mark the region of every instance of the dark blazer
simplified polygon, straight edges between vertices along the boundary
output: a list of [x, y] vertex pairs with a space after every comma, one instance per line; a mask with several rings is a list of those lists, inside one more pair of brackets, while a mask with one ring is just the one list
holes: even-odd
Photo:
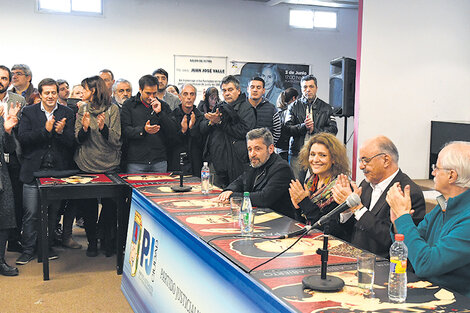
[[[421, 190], [406, 174], [400, 170], [380, 197], [374, 207], [370, 210], [364, 213], [358, 221], [352, 216], [348, 221], [352, 227], [351, 234], [351, 243], [358, 247], [369, 251], [384, 257], [388, 257], [389, 253], [389, 249], [392, 243], [390, 232], [391, 221], [390, 220], [390, 208], [386, 200], [386, 196], [389, 189], [394, 183], [399, 182], [402, 188], [409, 184], [411, 188], [410, 192], [412, 203], [412, 209], [414, 210], [413, 219], [416, 225], [424, 218], [425, 212], [425, 202], [423, 194]], [[361, 200], [363, 205], [370, 209], [372, 189], [369, 183], [364, 180], [360, 185], [362, 188]]]
[[75, 115], [72, 109], [62, 105], [58, 105], [58, 108], [53, 112], [56, 122], [66, 117], [66, 124], [62, 134], [56, 133], [54, 127], [50, 133], [46, 130], [45, 125], [47, 120], [45, 114], [41, 109], [41, 103], [33, 105], [27, 106], [23, 108], [19, 122], [18, 139], [22, 147], [24, 160], [20, 172], [20, 180], [24, 183], [31, 183], [34, 179], [33, 173], [42, 169], [43, 159], [46, 153], [51, 160], [54, 170], [64, 170], [71, 169], [73, 165], [74, 129], [75, 121]]
[[296, 211], [292, 204], [288, 190], [290, 181], [294, 178], [292, 170], [287, 162], [278, 155], [273, 153], [265, 164], [257, 169], [251, 167], [230, 184], [225, 190], [229, 190], [233, 191], [232, 196], [243, 196], [244, 191], [250, 192], [250, 199], [253, 206], [269, 208], [279, 213], [296, 219]]

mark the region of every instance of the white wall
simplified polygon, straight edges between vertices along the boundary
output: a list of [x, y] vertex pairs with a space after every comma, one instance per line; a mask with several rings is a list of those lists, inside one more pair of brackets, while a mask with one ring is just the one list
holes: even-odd
[[[400, 167], [412, 178], [424, 178], [428, 177], [431, 120], [470, 120], [470, 110], [469, 106], [470, 92], [470, 1], [466, 0], [363, 0], [363, 18], [360, 79], [360, 103], [358, 119], [358, 141], [359, 145], [366, 139], [379, 134], [386, 135], [394, 141], [400, 153]], [[358, 168], [358, 181], [363, 177]]]

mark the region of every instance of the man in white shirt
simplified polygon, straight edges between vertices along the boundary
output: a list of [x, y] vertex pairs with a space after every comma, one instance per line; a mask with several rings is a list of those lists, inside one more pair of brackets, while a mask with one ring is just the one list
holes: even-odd
[[403, 186], [410, 185], [411, 191], [412, 207], [414, 211], [413, 218], [416, 225], [422, 220], [425, 214], [425, 203], [422, 191], [408, 176], [399, 169], [398, 162], [399, 156], [397, 148], [390, 139], [384, 136], [378, 136], [366, 141], [361, 147], [359, 153], [359, 165], [365, 176], [365, 180], [361, 182], [359, 188], [344, 175], [340, 175], [333, 191], [334, 200], [338, 203], [343, 203], [353, 191], [361, 195], [361, 204], [348, 210], [340, 215], [340, 222], [349, 229], [351, 235], [350, 242], [358, 247], [387, 258], [391, 243], [390, 230], [390, 208], [386, 200], [387, 191], [394, 183], [398, 182]]

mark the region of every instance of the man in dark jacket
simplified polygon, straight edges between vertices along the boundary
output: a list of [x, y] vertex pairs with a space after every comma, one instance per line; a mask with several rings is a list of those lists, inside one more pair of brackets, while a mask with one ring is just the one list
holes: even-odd
[[275, 114], [277, 111], [276, 107], [271, 103], [264, 97], [265, 93], [265, 81], [260, 77], [255, 77], [251, 79], [251, 80], [247, 89], [248, 97], [248, 102], [252, 105], [255, 110], [256, 118], [256, 128], [261, 128], [265, 127], [269, 129], [273, 136], [275, 145], [280, 136], [281, 130], [281, 123], [279, 117], [279, 115]]
[[167, 171], [167, 155], [170, 144], [175, 139], [176, 129], [176, 124], [171, 114], [171, 110], [167, 103], [162, 100], [157, 98], [158, 88], [158, 79], [151, 75], [145, 75], [139, 81], [139, 92], [136, 96], [132, 97], [123, 103], [121, 114], [121, 124], [122, 134], [127, 144], [127, 173], [135, 173], [158, 172], [162, 173]]
[[289, 164], [278, 155], [274, 153], [273, 137], [267, 128], [258, 128], [247, 133], [247, 145], [251, 167], [247, 170], [234, 181], [219, 195], [218, 200], [223, 202], [227, 201], [232, 196], [242, 196], [245, 191], [250, 192], [250, 198], [253, 206], [269, 208], [279, 213], [295, 219], [295, 210], [292, 204], [288, 191], [290, 182], [293, 178], [293, 174]]
[[[75, 115], [71, 108], [57, 104], [58, 96], [58, 86], [55, 80], [46, 78], [39, 83], [38, 88], [42, 102], [24, 107], [19, 122], [18, 137], [23, 153], [23, 161], [20, 173], [20, 179], [23, 183], [23, 205], [24, 209], [23, 222], [23, 254], [17, 259], [16, 264], [23, 265], [32, 260], [37, 237], [37, 216], [39, 209], [39, 191], [34, 177], [54, 175], [57, 171], [72, 169], [72, 151], [74, 144], [74, 133]], [[60, 205], [60, 201], [49, 206], [49, 233], [50, 247], [54, 237], [52, 233], [55, 228], [57, 212]], [[49, 259], [59, 258], [51, 247], [49, 253]]]
[[197, 92], [196, 88], [190, 84], [185, 84], [181, 89], [179, 96], [181, 103], [172, 113], [173, 116], [178, 126], [176, 142], [173, 146], [171, 155], [170, 170], [180, 170], [179, 160], [180, 158], [180, 153], [186, 153], [187, 158], [186, 159], [184, 171], [185, 174], [191, 174], [194, 176], [200, 176], [202, 165], [203, 138], [200, 132], [199, 125], [202, 120], [204, 120], [203, 114], [198, 110], [194, 104], [196, 98]]
[[413, 214], [413, 219], [416, 225], [425, 217], [425, 201], [421, 189], [404, 173], [400, 169], [398, 165], [399, 154], [397, 148], [390, 139], [384, 136], [378, 136], [364, 142], [360, 149], [359, 167], [363, 172], [366, 179], [361, 182], [359, 188], [344, 175], [339, 175], [337, 182], [333, 190], [334, 200], [338, 203], [343, 203], [352, 192], [350, 185], [361, 196], [361, 204], [340, 214], [340, 222], [344, 224], [345, 230], [352, 236], [348, 240], [357, 247], [367, 250], [383, 257], [388, 257], [390, 247], [392, 243], [390, 235], [390, 207], [386, 200], [388, 190], [398, 181], [402, 187], [407, 185], [411, 186], [411, 194]]
[[298, 163], [298, 154], [304, 143], [308, 141], [313, 134], [321, 132], [327, 132], [336, 135], [337, 131], [336, 121], [333, 116], [333, 110], [331, 106], [317, 97], [317, 79], [312, 75], [307, 75], [301, 78], [302, 97], [298, 99], [291, 105], [288, 119], [286, 123], [286, 128], [289, 135], [294, 139], [290, 149], [291, 159], [291, 165], [293, 168], [295, 176], [299, 178], [300, 167]]
[[212, 112], [204, 114], [205, 120], [201, 122], [200, 128], [203, 135], [208, 136], [204, 152], [204, 158], [210, 161], [215, 171], [215, 184], [221, 187], [225, 187], [245, 171], [248, 166], [248, 157], [245, 137], [248, 131], [254, 128], [256, 123], [255, 113], [251, 105], [246, 99], [245, 94], [241, 93], [239, 81], [233, 76], [229, 75], [222, 80], [221, 87], [225, 101], [219, 105], [215, 106]]

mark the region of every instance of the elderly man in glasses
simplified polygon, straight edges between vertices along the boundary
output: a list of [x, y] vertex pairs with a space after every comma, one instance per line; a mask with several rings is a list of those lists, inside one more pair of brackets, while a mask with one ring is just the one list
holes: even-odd
[[384, 257], [388, 257], [389, 249], [392, 242], [390, 236], [390, 207], [386, 201], [387, 192], [397, 181], [403, 186], [409, 185], [411, 189], [411, 195], [413, 212], [413, 220], [416, 225], [422, 220], [425, 214], [425, 200], [421, 190], [408, 176], [399, 169], [398, 162], [399, 156], [397, 148], [390, 139], [384, 136], [379, 136], [368, 140], [361, 146], [359, 153], [359, 165], [364, 174], [365, 178], [358, 187], [344, 175], [340, 176], [333, 190], [334, 199], [338, 203], [343, 203], [353, 191], [359, 194], [361, 198], [361, 204], [346, 211], [340, 215], [340, 221], [348, 230], [351, 235], [350, 242], [359, 247]]
[[417, 275], [439, 285], [458, 291], [470, 298], [470, 168], [470, 142], [450, 142], [439, 153], [436, 165], [433, 165], [433, 172], [435, 189], [442, 194], [438, 199], [438, 204], [416, 228], [409, 213], [412, 208], [409, 186], [395, 183], [388, 192], [386, 199], [391, 208], [390, 217], [396, 233], [404, 234], [405, 242], [409, 249], [408, 257]]

